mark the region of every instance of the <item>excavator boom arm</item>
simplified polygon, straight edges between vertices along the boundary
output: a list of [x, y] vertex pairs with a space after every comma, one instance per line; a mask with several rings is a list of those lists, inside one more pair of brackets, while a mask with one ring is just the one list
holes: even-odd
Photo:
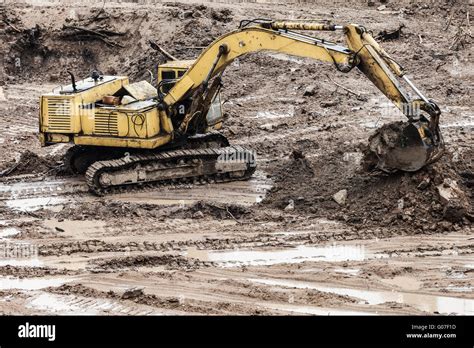
[[[233, 31], [219, 38], [203, 51], [194, 64], [169, 92], [164, 99], [164, 107], [171, 107], [184, 98], [196, 92], [198, 88], [204, 89], [211, 78], [223, 72], [225, 68], [237, 58], [248, 53], [263, 51], [271, 51], [333, 63], [338, 71], [347, 72], [356, 67], [388, 98], [410, 119], [416, 119], [420, 117], [419, 110], [427, 111], [430, 119], [430, 127], [433, 132], [437, 129], [440, 112], [436, 105], [425, 97], [421, 93], [406, 76], [403, 68], [390, 57], [377, 43], [364, 27], [352, 24], [345, 26], [341, 26], [308, 22], [281, 22], [277, 21], [261, 23]], [[329, 41], [302, 34], [295, 31], [331, 31], [342, 30], [345, 35], [348, 47]], [[402, 86], [402, 79], [406, 81], [418, 97], [413, 100]], [[194, 114], [189, 114], [184, 119], [180, 129], [184, 131]]]
[[194, 64], [169, 92], [164, 100], [167, 105], [171, 105], [181, 100], [190, 91], [199, 87], [207, 78], [210, 70], [219, 54], [219, 50], [225, 47], [225, 53], [220, 58], [212, 72], [213, 76], [217, 75], [236, 59], [245, 54], [261, 51], [273, 51], [301, 57], [305, 57], [312, 58], [327, 62], [336, 62], [340, 65], [352, 66], [353, 62], [351, 60], [353, 54], [349, 49], [331, 42], [327, 42], [307, 36], [303, 37], [298, 37], [291, 33], [282, 33], [274, 30], [261, 27], [250, 27], [231, 32], [219, 38], [203, 51]]

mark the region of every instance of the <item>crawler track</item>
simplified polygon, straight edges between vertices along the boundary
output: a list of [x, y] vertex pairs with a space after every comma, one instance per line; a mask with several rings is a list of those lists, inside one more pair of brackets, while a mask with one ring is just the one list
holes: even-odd
[[86, 173], [86, 181], [91, 191], [97, 195], [101, 195], [137, 185], [160, 185], [166, 183], [189, 183], [200, 184], [218, 182], [224, 182], [249, 179], [255, 170], [255, 159], [252, 151], [239, 146], [229, 146], [220, 148], [185, 149], [150, 154], [140, 154], [128, 156], [119, 159], [96, 162], [89, 167]]

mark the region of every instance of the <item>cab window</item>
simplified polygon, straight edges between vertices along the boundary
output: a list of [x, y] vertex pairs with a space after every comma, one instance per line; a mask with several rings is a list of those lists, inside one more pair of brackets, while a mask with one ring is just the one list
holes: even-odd
[[175, 72], [173, 71], [162, 71], [162, 80], [166, 80], [175, 79], [176, 77]]

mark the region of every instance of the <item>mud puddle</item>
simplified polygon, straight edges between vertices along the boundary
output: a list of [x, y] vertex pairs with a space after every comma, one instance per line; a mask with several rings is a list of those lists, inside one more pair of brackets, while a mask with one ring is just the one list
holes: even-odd
[[20, 233], [20, 229], [19, 231], [18, 229], [13, 227], [8, 227], [10, 228], [5, 228], [0, 230], [0, 240], [5, 238], [7, 237], [11, 237], [16, 235]]
[[462, 127], [469, 128], [474, 128], [474, 117], [471, 110], [464, 108], [466, 107], [451, 106], [446, 107], [446, 112], [455, 116], [455, 121], [453, 122], [445, 121], [440, 123], [440, 128], [458, 128]]
[[155, 204], [158, 205], [189, 205], [194, 204], [200, 201], [211, 201], [226, 204], [234, 204], [249, 205], [261, 202], [265, 197], [266, 193], [272, 188], [272, 181], [266, 177], [266, 173], [261, 171], [257, 171], [250, 180], [225, 183], [202, 185], [194, 185], [182, 188], [181, 187], [173, 188], [166, 187], [157, 189], [156, 191], [138, 192], [119, 194], [115, 194], [111, 196], [114, 200], [126, 202]]
[[50, 196], [52, 197], [42, 197], [19, 199], [14, 199], [6, 201], [7, 206], [12, 209], [26, 212], [30, 212], [38, 210], [43, 208], [47, 208], [54, 211], [57, 210], [61, 210], [62, 208], [61, 204], [69, 201], [65, 198], [60, 197], [56, 197]]
[[255, 118], [260, 119], [273, 119], [284, 118], [293, 117], [294, 115], [294, 108], [290, 108], [287, 112], [283, 112], [265, 111], [260, 111], [256, 114]]
[[343, 310], [331, 308], [322, 308], [310, 306], [297, 305], [287, 304], [275, 304], [267, 303], [263, 306], [274, 310], [285, 311], [290, 312], [294, 314], [298, 314], [319, 315], [324, 316], [337, 315], [346, 316], [369, 315], [377, 315], [374, 313], [359, 311]]
[[106, 224], [104, 221], [96, 220], [64, 220], [52, 219], [48, 219], [43, 221], [44, 226], [55, 231], [62, 233], [66, 232], [72, 235], [89, 235], [96, 236], [94, 235], [105, 233], [105, 228]]
[[49, 287], [57, 287], [66, 283], [74, 280], [75, 279], [57, 278], [27, 278], [23, 279], [11, 277], [0, 277], [0, 290], [9, 290], [13, 289], [26, 290], [36, 290], [43, 289]]
[[32, 177], [29, 181], [24, 181], [9, 183], [4, 183], [0, 184], [0, 200], [4, 200], [7, 207], [11, 209], [26, 212], [32, 212], [40, 209], [47, 208], [54, 211], [62, 210], [62, 205], [72, 201], [72, 197], [67, 195], [73, 193], [83, 193], [88, 191], [87, 186], [84, 181], [74, 178], [62, 180], [44, 179], [46, 180], [36, 180]]
[[224, 267], [255, 266], [273, 265], [287, 263], [299, 263], [309, 261], [318, 262], [316, 261], [329, 262], [356, 261], [361, 261], [374, 258], [383, 258], [390, 257], [386, 254], [377, 254], [366, 251], [365, 247], [361, 245], [335, 245], [319, 247], [300, 245], [292, 248], [265, 250], [244, 250], [222, 251], [209, 251], [205, 250], [189, 249], [186, 256], [199, 259], [202, 261], [209, 261], [217, 263]]
[[470, 286], [463, 286], [447, 285], [449, 286], [445, 289], [452, 292], [468, 293], [472, 293], [473, 292], [473, 288]]
[[[251, 205], [262, 201], [272, 186], [272, 181], [267, 178], [267, 174], [258, 170], [250, 180], [225, 183], [202, 185], [191, 185], [184, 187], [161, 187], [154, 190], [140, 191], [134, 191], [117, 194], [111, 194], [108, 198], [115, 201], [164, 205], [185, 205], [194, 204], [200, 201], [211, 201], [226, 204], [231, 204]], [[76, 201], [93, 201], [98, 198], [87, 194], [89, 189], [83, 180], [76, 178], [71, 178], [66, 180], [52, 180], [25, 182], [18, 182], [6, 184], [0, 184], [0, 200], [5, 200], [6, 205], [11, 209], [26, 212], [32, 212], [44, 208], [54, 211], [60, 211], [64, 205]], [[77, 194], [86, 193], [86, 195], [72, 196], [72, 193]]]
[[38, 259], [28, 259], [24, 260], [18, 259], [0, 259], [0, 267], [3, 266], [8, 266], [29, 267], [39, 267], [43, 265], [41, 261]]
[[[61, 180], [49, 178], [21, 178], [21, 181], [0, 184], [0, 198], [7, 199], [15, 199], [30, 198], [38, 196], [54, 196], [63, 195], [67, 193], [77, 193], [88, 192], [88, 187], [82, 178], [70, 178]], [[14, 177], [10, 180], [20, 180], [20, 177]]]
[[268, 56], [273, 58], [276, 59], [284, 61], [289, 62], [295, 63], [300, 65], [305, 63], [305, 61], [303, 59], [295, 57], [280, 53], [269, 53]]
[[336, 271], [334, 272], [341, 273], [350, 275], [354, 276], [356, 275], [361, 271], [358, 269], [350, 269], [342, 268], [338, 268], [333, 270]]
[[440, 125], [440, 128], [459, 128], [463, 127], [470, 128], [474, 128], [474, 116], [472, 121], [461, 121], [450, 123]]
[[131, 306], [122, 305], [116, 301], [83, 297], [72, 295], [65, 295], [46, 293], [40, 293], [28, 302], [26, 306], [28, 308], [47, 311], [50, 313], [72, 315], [96, 315], [101, 314], [124, 315], [159, 315], [162, 314], [146, 307], [137, 305]]
[[361, 300], [360, 304], [376, 305], [391, 302], [405, 304], [425, 312], [445, 314], [474, 315], [474, 300], [452, 297], [393, 291], [391, 292], [387, 291], [365, 290], [349, 288], [331, 287], [309, 282], [279, 279], [248, 279], [254, 283], [263, 284], [273, 286], [279, 286], [304, 289], [313, 289], [319, 291], [345, 296], [355, 297]]

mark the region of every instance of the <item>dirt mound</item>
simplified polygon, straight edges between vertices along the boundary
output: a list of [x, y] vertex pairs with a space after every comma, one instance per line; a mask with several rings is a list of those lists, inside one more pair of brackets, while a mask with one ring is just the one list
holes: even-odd
[[63, 294], [67, 295], [72, 294], [79, 295], [87, 297], [91, 297], [118, 298], [118, 297], [113, 291], [103, 292], [87, 287], [81, 284], [76, 284], [72, 285], [68, 284], [64, 284], [58, 287], [51, 287], [47, 290], [52, 293]]
[[[204, 202], [198, 202], [192, 205], [176, 206], [158, 206], [154, 204], [140, 203], [126, 203], [104, 199], [99, 201], [83, 203], [65, 206], [64, 209], [54, 215], [57, 218], [79, 220], [102, 219], [108, 219], [119, 218], [125, 216], [132, 218], [155, 218], [162, 220], [167, 218], [198, 219], [209, 217], [217, 219], [239, 219], [251, 213], [250, 210], [242, 206], [230, 204], [212, 204]], [[41, 216], [43, 215], [51, 215], [51, 212], [47, 210], [41, 210], [35, 213]]]
[[[360, 169], [354, 170], [354, 165], [345, 152], [341, 150], [321, 157], [310, 164], [307, 159], [294, 158], [277, 170], [274, 187], [269, 193], [264, 203], [280, 208], [286, 208], [292, 199], [295, 212], [310, 213], [327, 218], [334, 218], [364, 228], [371, 226], [406, 228], [408, 233], [427, 233], [439, 231], [459, 229], [461, 225], [469, 225], [473, 219], [473, 201], [472, 192], [469, 188], [472, 184], [473, 167], [471, 162], [459, 160], [455, 162], [450, 154], [446, 154], [440, 161], [415, 173], [398, 173], [387, 175], [370, 173]], [[348, 198], [337, 203], [334, 195], [343, 189]], [[466, 158], [471, 158], [473, 153], [465, 153]]]
[[270, 204], [279, 208], [285, 208], [290, 202], [290, 200], [298, 202], [298, 205], [302, 205], [306, 195], [305, 192], [305, 186], [313, 182], [314, 178], [315, 172], [311, 164], [304, 156], [300, 150], [292, 152], [290, 162], [286, 165], [279, 168], [274, 175], [275, 184], [264, 201], [264, 203]]
[[6, 163], [3, 170], [0, 170], [0, 177], [17, 175], [28, 174], [38, 174], [50, 172], [57, 170], [59, 167], [56, 163], [56, 159], [49, 157], [41, 157], [36, 154], [28, 150], [23, 152], [18, 160], [14, 162]]
[[106, 270], [109, 269], [118, 269], [142, 267], [146, 267], [165, 266], [169, 269], [196, 269], [202, 267], [211, 266], [212, 262], [205, 262], [194, 259], [173, 255], [167, 255], [153, 256], [142, 255], [138, 256], [132, 256], [120, 258], [116, 258], [109, 260], [96, 262], [96, 266], [100, 269]]
[[[124, 295], [128, 290], [121, 294], [117, 292], [110, 290], [106, 292], [90, 288], [80, 284], [71, 285], [65, 284], [58, 287], [52, 288], [48, 288], [48, 291], [54, 293], [68, 295], [72, 294], [82, 296], [93, 298], [105, 298], [117, 300], [125, 300], [132, 301], [138, 304], [160, 308], [173, 309], [180, 308], [181, 310], [185, 309], [191, 312], [206, 314], [226, 314], [225, 309], [217, 308], [222, 306], [225, 304], [219, 303], [211, 307], [200, 301], [187, 299], [185, 302], [182, 297], [158, 296], [154, 294], [147, 294], [142, 291], [129, 298], [124, 298]], [[254, 311], [249, 314], [256, 314]]]
[[188, 218], [202, 218], [208, 216], [219, 220], [232, 218], [239, 219], [246, 216], [246, 215], [250, 214], [250, 210], [242, 206], [231, 204], [212, 204], [200, 201], [187, 208], [183, 209], [175, 215], [175, 217]]
[[23, 267], [7, 265], [0, 267], [0, 275], [5, 276], [16, 277], [20, 278], [35, 277], [39, 277], [57, 275], [69, 275], [77, 273], [71, 270], [51, 268], [47, 267]]
[[191, 59], [199, 54], [202, 46], [206, 46], [219, 36], [229, 30], [225, 27], [233, 22], [233, 12], [228, 8], [214, 9], [203, 5], [167, 4], [153, 11], [141, 9], [104, 7], [100, 9], [83, 7], [72, 11], [62, 6], [40, 9], [42, 15], [56, 19], [52, 22], [45, 21], [32, 25], [28, 17], [18, 9], [12, 7], [0, 14], [0, 22], [6, 23], [5, 30], [6, 39], [0, 46], [5, 55], [2, 67], [6, 82], [35, 81], [47, 81], [64, 83], [69, 81], [68, 70], [74, 73], [77, 79], [88, 76], [92, 70], [98, 70], [105, 74], [121, 74], [128, 75], [134, 80], [150, 78], [150, 71], [156, 76], [156, 66], [166, 60], [163, 56], [149, 47], [148, 39], [154, 40], [180, 59]]

